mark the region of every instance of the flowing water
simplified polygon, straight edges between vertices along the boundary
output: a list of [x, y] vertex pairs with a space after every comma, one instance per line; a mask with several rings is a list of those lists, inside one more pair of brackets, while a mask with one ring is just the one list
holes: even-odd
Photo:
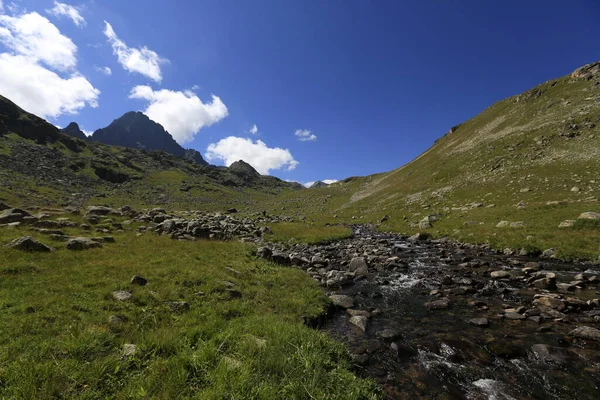
[[[520, 280], [491, 281], [484, 266], [511, 265], [518, 269], [530, 259], [520, 259], [478, 250], [465, 250], [443, 243], [427, 242], [411, 243], [398, 236], [371, 232], [357, 227], [354, 238], [381, 243], [409, 267], [387, 273], [380, 271], [334, 293], [351, 295], [355, 300], [355, 309], [370, 311], [371, 316], [365, 333], [350, 323], [350, 314], [339, 308], [323, 327], [335, 338], [346, 343], [354, 356], [362, 356], [360, 374], [374, 378], [384, 387], [387, 398], [394, 399], [600, 399], [600, 342], [571, 340], [567, 334], [578, 326], [600, 327], [598, 319], [581, 314], [579, 310], [563, 310], [565, 314], [553, 315], [540, 323], [532, 319], [512, 320], [502, 317], [503, 308], [525, 306], [530, 309], [534, 293], [541, 293], [528, 287]], [[545, 271], [556, 271], [559, 281], [572, 281], [575, 274], [591, 267], [558, 263], [542, 260]], [[452, 302], [448, 309], [430, 310], [424, 304], [432, 299], [431, 290], [440, 290]], [[598, 298], [597, 286], [564, 295], [584, 299]], [[532, 345], [550, 345], [551, 355], [542, 358], [532, 350]], [[398, 334], [394, 339], [380, 339], [376, 333], [385, 329], [395, 330]], [[469, 320], [483, 317], [489, 320], [489, 327], [474, 326]], [[476, 258], [481, 265], [475, 268], [462, 266], [460, 261]], [[450, 274], [454, 283], [445, 288], [439, 281]]]

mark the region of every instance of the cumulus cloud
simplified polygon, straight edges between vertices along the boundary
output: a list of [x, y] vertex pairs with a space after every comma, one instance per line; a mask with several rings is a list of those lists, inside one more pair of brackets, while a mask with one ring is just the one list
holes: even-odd
[[258, 128], [256, 124], [254, 124], [250, 129], [248, 132], [254, 135], [258, 133]]
[[162, 125], [174, 138], [178, 143], [183, 144], [192, 141], [194, 137], [203, 127], [207, 127], [219, 121], [228, 115], [228, 109], [218, 96], [212, 95], [212, 101], [204, 104], [193, 91], [173, 91], [164, 89], [155, 91], [150, 86], [135, 86], [128, 97], [135, 99], [141, 99], [150, 102], [144, 112], [149, 118]]
[[161, 57], [155, 52], [149, 49], [145, 46], [141, 48], [132, 48], [127, 46], [123, 41], [119, 39], [110, 23], [104, 20], [105, 24], [104, 33], [112, 47], [113, 51], [119, 62], [125, 70], [143, 75], [157, 82], [162, 80], [161, 64], [169, 61]]
[[77, 46], [67, 37], [61, 34], [57, 27], [44, 17], [37, 13], [33, 12], [28, 14], [17, 16], [0, 15], [0, 41], [8, 48], [16, 53], [27, 57], [34, 61], [43, 63], [52, 68], [62, 71], [73, 69], [77, 63]]
[[46, 12], [57, 17], [65, 16], [71, 19], [76, 26], [80, 27], [84, 27], [87, 23], [85, 19], [81, 16], [79, 7], [75, 7], [67, 4], [54, 1], [54, 8], [46, 10]]
[[269, 148], [265, 143], [260, 140], [253, 142], [251, 138], [246, 138], [230, 136], [208, 146], [205, 156], [209, 161], [216, 160], [223, 160], [225, 165], [229, 167], [234, 161], [242, 160], [253, 166], [258, 172], [264, 175], [268, 175], [270, 170], [276, 170], [283, 169], [292, 170], [299, 164], [293, 157], [288, 149], [276, 148]]
[[65, 36], [47, 19], [36, 13], [30, 13], [18, 16], [0, 15], [0, 41], [9, 51], [0, 54], [0, 92], [28, 111], [45, 118], [76, 113], [85, 106], [98, 107], [97, 99], [100, 93], [90, 82], [75, 69], [77, 62], [77, 48], [71, 40]]
[[108, 76], [112, 75], [112, 71], [110, 67], [107, 66], [103, 67], [96, 66], [94, 67], [96, 71]]
[[317, 140], [317, 136], [313, 134], [310, 130], [305, 130], [307, 129], [301, 130], [299, 129], [295, 131], [295, 135], [298, 139], [300, 141], [313, 141]]

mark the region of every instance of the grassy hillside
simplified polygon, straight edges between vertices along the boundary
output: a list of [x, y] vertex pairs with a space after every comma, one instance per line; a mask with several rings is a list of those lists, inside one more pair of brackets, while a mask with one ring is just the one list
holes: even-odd
[[[351, 178], [328, 187], [297, 194], [285, 194], [270, 206], [272, 211], [298, 212], [318, 221], [333, 222], [377, 222], [387, 214], [390, 218], [379, 227], [385, 230], [409, 233], [425, 230], [437, 235], [447, 235], [463, 241], [487, 242], [498, 248], [510, 247], [532, 251], [557, 247], [559, 257], [599, 258], [600, 252], [600, 230], [593, 224], [577, 224], [572, 228], [557, 228], [562, 221], [575, 219], [583, 212], [600, 210], [600, 64], [592, 64], [562, 78], [546, 82], [524, 93], [496, 103], [474, 118], [452, 129], [425, 152], [410, 163], [391, 172], [358, 178]], [[523, 222], [521, 228], [495, 228], [500, 221]], [[431, 215], [432, 228], [419, 227], [419, 222]]]
[[301, 185], [285, 182], [274, 177], [256, 175], [249, 179], [246, 172], [230, 168], [203, 165], [159, 151], [148, 151], [108, 145], [77, 139], [62, 133], [51, 124], [21, 109], [7, 99], [0, 97], [0, 199], [15, 205], [53, 205], [62, 204], [79, 206], [98, 203], [116, 205], [130, 204], [134, 206], [168, 205], [178, 209], [222, 209], [233, 204], [255, 203], [282, 191], [296, 191]]

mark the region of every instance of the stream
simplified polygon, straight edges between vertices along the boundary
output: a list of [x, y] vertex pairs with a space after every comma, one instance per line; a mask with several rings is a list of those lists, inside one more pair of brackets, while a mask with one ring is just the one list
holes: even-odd
[[549, 259], [536, 259], [502, 254], [480, 247], [377, 232], [369, 226], [354, 226], [353, 238], [322, 246], [294, 245], [276, 245], [260, 254], [282, 264], [289, 263], [305, 270], [324, 287], [327, 293], [337, 298], [337, 306], [320, 326], [333, 337], [347, 345], [360, 375], [373, 378], [382, 386], [388, 399], [600, 399], [600, 298], [597, 266], [564, 263]]

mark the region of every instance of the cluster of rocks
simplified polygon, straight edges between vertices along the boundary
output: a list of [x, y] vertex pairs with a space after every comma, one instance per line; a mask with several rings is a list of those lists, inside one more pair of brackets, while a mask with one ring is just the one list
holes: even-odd
[[229, 214], [215, 213], [215, 214], [196, 212], [177, 215], [170, 214], [161, 208], [156, 208], [144, 213], [136, 215], [133, 220], [137, 222], [143, 222], [147, 224], [137, 228], [141, 231], [145, 231], [152, 230], [163, 235], [168, 235], [174, 239], [184, 240], [207, 239], [228, 240], [234, 238], [240, 238], [249, 241], [255, 240], [264, 234], [270, 232], [269, 228], [265, 227], [258, 227], [255, 221], [250, 218], [236, 218], [231, 209]]
[[576, 220], [566, 220], [562, 222], [557, 226], [560, 228], [570, 228], [574, 227], [577, 220], [582, 220], [600, 221], [600, 213], [596, 212], [585, 212], [580, 214]]
[[[330, 297], [334, 305], [346, 309], [350, 317], [349, 322], [365, 332], [369, 320], [378, 310], [354, 310], [356, 303], [348, 294], [348, 287], [365, 280], [375, 283], [380, 287], [392, 286], [399, 278], [411, 274], [411, 264], [423, 251], [429, 254], [423, 259], [441, 267], [418, 273], [419, 286], [430, 299], [425, 301], [424, 306], [429, 311], [452, 309], [454, 302], [467, 303], [484, 314], [481, 318], [475, 318], [468, 322], [474, 325], [485, 327], [490, 325], [490, 320], [530, 320], [540, 324], [544, 322], [559, 323], [571, 322], [600, 323], [600, 299], [579, 300], [576, 295], [584, 290], [593, 291], [600, 287], [600, 279], [592, 274], [559, 274], [543, 269], [552, 265], [493, 253], [477, 246], [453, 243], [443, 240], [429, 240], [423, 235], [408, 237], [373, 232], [367, 227], [355, 226], [353, 238], [326, 245], [276, 244], [258, 249], [258, 256], [280, 264], [302, 268], [323, 287], [331, 291], [340, 291], [345, 294], [334, 294]], [[516, 293], [524, 289], [532, 293], [531, 298], [522, 298], [522, 304], [514, 304]], [[501, 307], [497, 299], [511, 301]]]

